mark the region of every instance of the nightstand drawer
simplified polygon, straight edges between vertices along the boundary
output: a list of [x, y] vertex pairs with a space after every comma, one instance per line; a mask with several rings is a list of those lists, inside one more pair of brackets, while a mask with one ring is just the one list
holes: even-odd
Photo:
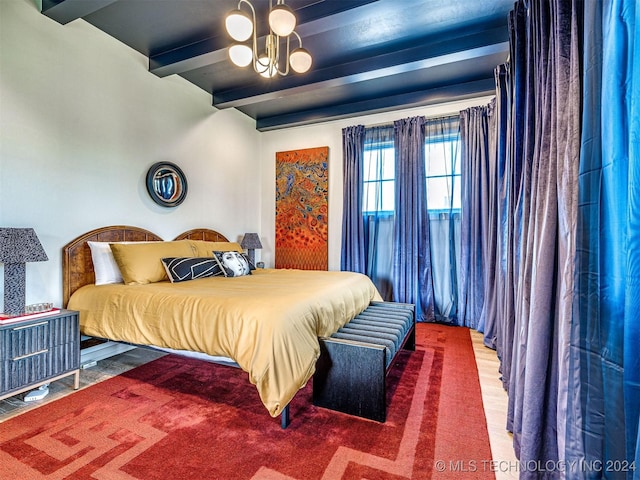
[[34, 355], [38, 355], [48, 351], [50, 343], [49, 333], [50, 329], [50, 321], [44, 320], [33, 324], [21, 326], [15, 326], [5, 331], [7, 350], [3, 360], [12, 360], [14, 361]]
[[77, 312], [63, 310], [59, 314], [4, 326], [0, 330], [0, 397], [9, 395], [14, 391], [24, 391], [25, 387], [42, 382], [48, 379], [58, 378], [79, 369], [80, 353], [80, 340], [78, 316]]

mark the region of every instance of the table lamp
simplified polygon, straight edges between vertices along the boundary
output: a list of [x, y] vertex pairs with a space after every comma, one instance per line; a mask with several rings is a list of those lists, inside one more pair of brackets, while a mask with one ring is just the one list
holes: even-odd
[[20, 315], [25, 313], [25, 262], [47, 261], [48, 258], [33, 228], [0, 228], [0, 263], [4, 263], [4, 312], [11, 315]]
[[255, 267], [255, 249], [261, 249], [262, 247], [259, 237], [257, 233], [245, 233], [245, 234], [241, 242], [241, 247], [247, 250], [249, 260]]

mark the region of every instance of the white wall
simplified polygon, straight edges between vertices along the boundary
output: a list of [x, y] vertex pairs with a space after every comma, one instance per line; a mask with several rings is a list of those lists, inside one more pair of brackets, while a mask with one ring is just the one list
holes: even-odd
[[342, 128], [360, 124], [365, 126], [389, 123], [399, 119], [421, 115], [428, 117], [434, 117], [457, 113], [470, 106], [487, 105], [492, 97], [480, 97], [472, 100], [445, 103], [434, 106], [400, 110], [381, 114], [369, 115], [349, 119], [262, 133], [261, 141], [262, 189], [261, 229], [264, 247], [261, 251], [261, 258], [268, 266], [274, 264], [275, 232], [275, 156], [277, 152], [325, 146], [329, 146], [329, 212], [328, 216], [329, 226], [329, 270], [340, 270], [341, 231], [342, 227], [342, 184], [343, 180], [342, 173], [343, 154], [342, 149]]
[[[218, 111], [213, 107], [210, 95], [179, 77], [159, 78], [148, 72], [148, 63], [145, 57], [81, 20], [63, 26], [41, 14], [32, 0], [0, 0], [0, 227], [34, 227], [49, 257], [49, 261], [27, 264], [27, 303], [50, 301], [61, 304], [61, 246], [90, 229], [113, 224], [125, 224], [143, 227], [168, 240], [186, 229], [207, 226], [218, 230], [235, 241], [246, 231], [257, 231], [260, 219], [260, 162], [258, 157], [260, 133], [255, 130], [255, 121], [235, 110]], [[189, 189], [185, 202], [177, 208], [167, 209], [154, 204], [146, 193], [145, 176], [150, 166], [157, 161], [172, 161], [179, 165], [188, 177]]]

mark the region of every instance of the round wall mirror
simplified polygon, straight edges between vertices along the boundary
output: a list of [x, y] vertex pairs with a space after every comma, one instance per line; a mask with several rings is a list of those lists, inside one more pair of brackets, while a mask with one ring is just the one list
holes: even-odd
[[152, 199], [158, 204], [167, 207], [174, 207], [183, 202], [186, 197], [187, 191], [187, 181], [185, 176], [181, 169], [175, 164], [168, 162], [159, 162], [151, 166], [147, 174], [147, 190]]

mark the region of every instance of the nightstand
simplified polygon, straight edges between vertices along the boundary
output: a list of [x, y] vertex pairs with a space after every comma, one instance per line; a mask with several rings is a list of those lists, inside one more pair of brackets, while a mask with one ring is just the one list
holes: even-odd
[[40, 386], [69, 376], [74, 375], [74, 389], [79, 389], [80, 343], [79, 320], [78, 311], [62, 310], [56, 313], [28, 320], [0, 325], [0, 400], [36, 388]]

